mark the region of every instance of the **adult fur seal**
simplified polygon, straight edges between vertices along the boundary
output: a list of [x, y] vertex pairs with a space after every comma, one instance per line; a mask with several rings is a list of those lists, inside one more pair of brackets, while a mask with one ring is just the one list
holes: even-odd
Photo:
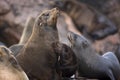
[[89, 78], [94, 78], [102, 80], [120, 80], [120, 65], [118, 60], [116, 56], [111, 52], [106, 53], [102, 56], [101, 57], [98, 53], [97, 55], [93, 49], [92, 49], [90, 44], [88, 40], [83, 37], [82, 35], [80, 36], [71, 32], [68, 33], [68, 38], [71, 43], [71, 47], [75, 54], [78, 60], [78, 71], [81, 76]]
[[59, 69], [57, 69], [61, 71], [60, 72], [63, 78], [66, 78], [64, 77], [69, 78], [74, 74], [75, 74], [77, 66], [77, 60], [75, 55], [71, 48], [69, 47], [65, 44], [58, 42], [56, 42], [52, 44], [54, 51], [59, 57], [58, 65]]
[[59, 80], [59, 76], [56, 71], [56, 68], [57, 56], [52, 49], [52, 43], [58, 41], [58, 34], [56, 26], [57, 18], [58, 13], [59, 15], [59, 9], [58, 11], [55, 7], [54, 9], [44, 11], [36, 18], [33, 29], [31, 37], [29, 39], [25, 45], [25, 46], [21, 51], [16, 57], [18, 61], [22, 67], [29, 77], [34, 77], [38, 79], [39, 80]]
[[9, 49], [4, 46], [0, 46], [0, 80], [29, 80], [26, 74], [21, 68], [16, 60], [16, 59], [12, 54], [12, 53]]
[[96, 40], [96, 39], [100, 39], [112, 34], [116, 32], [117, 32], [117, 28], [113, 22], [112, 22], [106, 17], [96, 10], [90, 6], [87, 5], [83, 3], [81, 3], [75, 0], [56, 0], [52, 1], [54, 3], [51, 3], [51, 4], [58, 7], [62, 10], [66, 12], [73, 20], [73, 21], [77, 26], [77, 27], [80, 31], [84, 33], [84, 35], [91, 36], [92, 38]]
[[19, 44], [15, 44], [9, 47], [9, 48], [14, 54], [14, 56], [16, 56], [24, 46], [24, 45], [28, 40], [30, 37], [32, 33], [34, 23], [35, 19], [33, 17], [29, 17], [26, 22], [23, 32], [21, 38], [19, 42]]

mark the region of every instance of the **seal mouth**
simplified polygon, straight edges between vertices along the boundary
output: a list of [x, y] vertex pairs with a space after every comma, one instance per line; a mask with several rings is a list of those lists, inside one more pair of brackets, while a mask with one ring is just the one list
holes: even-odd
[[46, 10], [41, 13], [36, 20], [36, 21], [39, 27], [40, 25], [42, 28], [42, 25], [48, 26], [56, 29], [57, 18], [60, 14], [60, 12], [58, 8], [54, 8], [50, 10]]
[[60, 10], [57, 8], [53, 8], [51, 11], [50, 9], [49, 18], [47, 21], [48, 24], [51, 25], [55, 25], [57, 21], [57, 18], [60, 14]]
[[56, 13], [57, 18], [60, 14], [60, 10], [56, 7], [57, 8], [54, 8], [50, 11], [53, 12], [54, 16]]

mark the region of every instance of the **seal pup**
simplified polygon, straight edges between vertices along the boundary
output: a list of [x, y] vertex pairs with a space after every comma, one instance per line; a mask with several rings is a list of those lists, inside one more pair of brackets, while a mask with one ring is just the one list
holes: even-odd
[[65, 44], [58, 42], [56, 42], [52, 44], [54, 52], [59, 56], [58, 60], [59, 58], [58, 63], [58, 67], [59, 69], [57, 70], [60, 70], [60, 75], [64, 78], [69, 78], [73, 75], [75, 74], [77, 66], [77, 60], [75, 55], [71, 48], [69, 47]]
[[4, 46], [0, 46], [0, 80], [29, 80], [26, 74], [19, 65], [16, 59], [12, 54], [12, 53], [8, 48]]
[[22, 35], [20, 40], [18, 44], [15, 44], [9, 47], [9, 48], [14, 54], [14, 56], [16, 56], [24, 46], [24, 45], [28, 40], [30, 37], [32, 33], [34, 23], [35, 19], [33, 17], [29, 17], [26, 22]]
[[90, 6], [83, 3], [81, 3], [75, 0], [55, 0], [51, 2], [51, 5], [58, 7], [65, 12], [71, 17], [73, 21], [76, 25], [77, 29], [81, 31], [79, 32], [81, 32], [86, 36], [89, 38], [90, 37], [94, 39], [94, 40], [99, 39], [101, 39], [109, 35], [113, 34], [117, 32], [117, 28], [113, 22], [111, 21], [105, 16]]
[[27, 42], [24, 47], [16, 57], [19, 63], [23, 69], [27, 74], [29, 78], [32, 77], [34, 77], [38, 79], [39, 80], [59, 80], [59, 76], [57, 72], [56, 73], [56, 68], [57, 56], [52, 49], [52, 43], [58, 41], [58, 34], [56, 26], [57, 19], [58, 13], [59, 15], [59, 10], [56, 8], [52, 8], [54, 9], [43, 11], [35, 20], [35, 22], [33, 28], [32, 34]]
[[79, 74], [83, 77], [98, 79], [103, 80], [120, 80], [120, 65], [118, 60], [114, 53], [110, 52], [105, 53], [103, 56], [101, 56], [94, 51], [89, 42], [86, 38], [81, 35], [80, 36], [76, 34], [72, 33], [74, 32], [69, 32], [68, 34], [68, 38], [71, 43], [71, 47], [75, 54], [77, 58], [78, 64], [78, 70]]

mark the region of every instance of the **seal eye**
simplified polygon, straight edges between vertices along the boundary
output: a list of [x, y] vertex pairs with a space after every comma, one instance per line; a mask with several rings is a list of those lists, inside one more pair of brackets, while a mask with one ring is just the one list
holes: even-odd
[[74, 35], [74, 40], [78, 39], [77, 38], [77, 35]]
[[49, 16], [49, 13], [48, 13], [44, 16]]

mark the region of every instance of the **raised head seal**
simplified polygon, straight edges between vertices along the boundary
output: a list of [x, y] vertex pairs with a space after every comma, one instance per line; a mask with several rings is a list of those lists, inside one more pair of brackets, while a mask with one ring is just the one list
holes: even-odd
[[89, 78], [93, 78], [103, 80], [119, 80], [120, 78], [120, 66], [119, 62], [117, 58], [114, 54], [115, 53], [110, 52], [106, 53], [102, 56], [101, 57], [98, 53], [97, 55], [96, 53], [92, 48], [89, 42], [86, 38], [81, 35], [80, 36], [71, 32], [68, 33], [68, 38], [71, 43], [71, 47], [75, 54], [77, 58], [78, 64], [78, 71], [81, 76]]
[[9, 49], [4, 46], [0, 46], [0, 80], [29, 80], [26, 74], [19, 65], [16, 59], [12, 54], [12, 53]]
[[22, 50], [21, 51], [16, 57], [18, 61], [24, 70], [28, 75], [28, 77], [32, 77], [31, 76], [36, 78], [40, 80], [59, 80], [59, 76], [56, 71], [56, 68], [57, 56], [52, 49], [52, 43], [58, 41], [58, 34], [56, 26], [57, 19], [58, 13], [59, 15], [59, 10], [56, 8], [53, 9], [44, 11], [36, 18], [33, 29], [31, 37], [29, 39]]

